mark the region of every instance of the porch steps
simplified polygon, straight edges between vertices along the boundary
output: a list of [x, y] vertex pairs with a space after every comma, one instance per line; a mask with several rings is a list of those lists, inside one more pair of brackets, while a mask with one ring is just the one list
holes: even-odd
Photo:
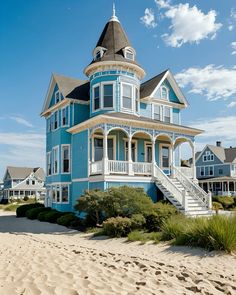
[[204, 203], [195, 196], [189, 191], [185, 189], [185, 188], [179, 180], [175, 178], [169, 178], [173, 184], [178, 190], [182, 192], [185, 191], [185, 203], [187, 207], [188, 208], [184, 208], [184, 206], [177, 200], [176, 199], [174, 195], [170, 193], [166, 187], [162, 184], [162, 182], [157, 179], [156, 180], [156, 185], [160, 190], [163, 194], [165, 198], [169, 200], [178, 210], [188, 216], [194, 217], [201, 216], [210, 216], [212, 215], [212, 211], [208, 210], [208, 209]]

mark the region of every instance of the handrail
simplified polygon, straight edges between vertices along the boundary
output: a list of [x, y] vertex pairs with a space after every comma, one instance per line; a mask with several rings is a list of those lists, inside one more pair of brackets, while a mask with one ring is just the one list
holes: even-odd
[[177, 167], [173, 166], [175, 176], [181, 183], [185, 188], [187, 190], [199, 199], [203, 204], [209, 208], [211, 203], [211, 195], [206, 193], [203, 189], [192, 181], [181, 172]]
[[186, 202], [187, 200], [185, 198], [185, 190], [182, 191], [177, 187], [175, 185], [167, 175], [156, 165], [155, 164], [154, 175], [158, 181], [159, 180], [164, 187], [169, 191], [180, 204], [186, 209]]

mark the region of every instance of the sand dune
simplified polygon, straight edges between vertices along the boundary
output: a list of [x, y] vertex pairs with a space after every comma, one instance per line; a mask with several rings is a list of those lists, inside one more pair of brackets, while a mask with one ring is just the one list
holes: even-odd
[[81, 295], [100, 294], [125, 294], [169, 294], [236, 294], [236, 261], [235, 257], [218, 253], [209, 253], [199, 249], [190, 249], [186, 247], [172, 247], [163, 244], [159, 245], [147, 244], [141, 246], [137, 243], [126, 243], [124, 239], [115, 239], [93, 238], [89, 235], [72, 231], [60, 226], [36, 221], [30, 221], [25, 218], [16, 219], [14, 215], [1, 211], [0, 218], [0, 295], [53, 294], [64, 295], [77, 294]]

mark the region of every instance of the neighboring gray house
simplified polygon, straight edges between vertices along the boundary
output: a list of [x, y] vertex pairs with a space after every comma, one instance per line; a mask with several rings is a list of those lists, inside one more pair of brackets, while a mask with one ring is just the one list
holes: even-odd
[[215, 195], [224, 195], [236, 196], [236, 147], [223, 148], [220, 141], [216, 141], [216, 146], [212, 145], [207, 145], [201, 152], [196, 155], [196, 174], [199, 181], [199, 185], [206, 191], [211, 191]]
[[25, 196], [30, 197], [34, 197], [39, 198], [45, 195], [45, 189], [44, 185], [45, 179], [45, 174], [43, 169], [39, 167], [35, 168], [23, 167], [7, 167], [3, 180], [4, 183], [3, 196], [4, 199], [15, 199], [24, 198]]

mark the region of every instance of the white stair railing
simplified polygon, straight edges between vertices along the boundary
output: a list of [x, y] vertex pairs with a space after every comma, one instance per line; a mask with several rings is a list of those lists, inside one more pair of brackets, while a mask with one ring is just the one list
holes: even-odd
[[187, 200], [185, 197], [185, 190], [182, 191], [177, 187], [175, 185], [167, 175], [156, 165], [155, 164], [154, 174], [155, 178], [170, 192], [173, 196], [184, 208], [186, 211], [187, 204]]
[[194, 196], [203, 203], [203, 205], [207, 207], [209, 209], [211, 209], [211, 193], [209, 192], [208, 194], [198, 185], [192, 181], [186, 176], [176, 167], [175, 166], [173, 167], [174, 173], [174, 174], [177, 179], [185, 188], [187, 190]]

